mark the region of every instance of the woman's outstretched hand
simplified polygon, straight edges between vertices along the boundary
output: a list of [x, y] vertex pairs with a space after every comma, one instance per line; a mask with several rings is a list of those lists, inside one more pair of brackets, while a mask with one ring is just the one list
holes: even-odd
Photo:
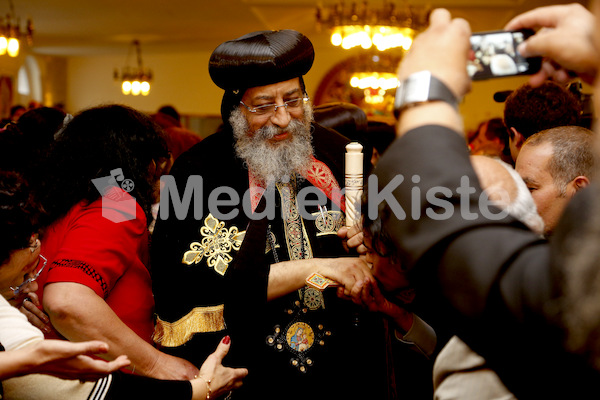
[[222, 361], [227, 354], [231, 344], [230, 337], [227, 336], [222, 339], [217, 348], [205, 361], [201, 367], [198, 377], [191, 381], [193, 390], [193, 394], [192, 398], [202, 400], [209, 398], [217, 398], [235, 389], [241, 387], [243, 378], [247, 376], [248, 372], [247, 368], [230, 368], [222, 365]]

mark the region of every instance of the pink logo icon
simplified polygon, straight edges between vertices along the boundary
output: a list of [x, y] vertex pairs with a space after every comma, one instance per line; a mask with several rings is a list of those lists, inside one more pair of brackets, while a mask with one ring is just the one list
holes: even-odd
[[134, 182], [130, 179], [125, 179], [121, 168], [111, 170], [111, 175], [104, 177], [93, 179], [92, 182], [102, 197], [102, 213], [103, 217], [116, 223], [132, 220], [136, 218], [136, 208], [137, 204], [135, 198], [129, 194], [135, 187]]

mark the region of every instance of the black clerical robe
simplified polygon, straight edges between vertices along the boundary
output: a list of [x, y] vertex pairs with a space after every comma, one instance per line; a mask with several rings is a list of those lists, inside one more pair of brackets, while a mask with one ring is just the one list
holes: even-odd
[[[249, 187], [248, 169], [234, 153], [232, 132], [225, 130], [207, 138], [180, 157], [171, 171], [180, 199], [185, 199], [185, 185], [203, 189], [195, 191], [184, 216], [179, 205], [169, 200], [169, 218], [162, 214], [167, 194], [162, 191], [161, 208], [152, 239], [151, 254], [157, 321], [155, 339], [163, 351], [185, 358], [200, 366], [224, 335], [231, 335], [232, 347], [225, 365], [247, 367], [250, 371], [242, 389], [236, 391], [234, 398], [311, 398], [384, 399], [387, 395], [384, 334], [380, 315], [366, 313], [350, 302], [337, 298], [335, 289], [318, 290], [307, 287], [267, 303], [267, 282], [271, 264], [282, 261], [310, 258], [348, 256], [335, 232], [344, 224], [344, 213], [331, 198], [310, 190], [305, 202], [307, 215], [300, 215], [295, 199], [302, 189], [315, 189], [311, 181], [302, 177], [292, 177], [290, 183], [267, 188], [254, 214], [267, 212], [274, 206], [275, 213], [255, 219], [249, 217], [248, 201], [245, 211], [241, 202]], [[346, 139], [333, 131], [314, 124], [312, 132], [316, 159], [328, 166], [333, 176], [323, 178], [343, 182], [343, 163]], [[238, 194], [239, 203], [219, 206], [219, 217], [209, 206], [216, 189]], [[371, 156], [365, 155], [366, 164]]]

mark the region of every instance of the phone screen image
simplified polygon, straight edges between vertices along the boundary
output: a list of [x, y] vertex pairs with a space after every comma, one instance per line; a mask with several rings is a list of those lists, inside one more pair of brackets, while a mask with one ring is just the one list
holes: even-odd
[[517, 46], [533, 33], [533, 31], [493, 31], [473, 34], [470, 39], [472, 50], [467, 67], [470, 78], [474, 80], [491, 79], [489, 78], [529, 74], [537, 72], [541, 65], [541, 59], [537, 58], [526, 58], [520, 55], [517, 50]]

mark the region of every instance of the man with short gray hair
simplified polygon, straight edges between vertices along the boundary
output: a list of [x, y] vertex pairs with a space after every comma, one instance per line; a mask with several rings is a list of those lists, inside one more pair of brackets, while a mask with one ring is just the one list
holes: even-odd
[[527, 185], [534, 199], [540, 215], [544, 221], [545, 227], [544, 233], [547, 237], [552, 233], [564, 209], [574, 194], [584, 187], [588, 186], [593, 177], [595, 158], [593, 150], [593, 132], [585, 128], [577, 126], [565, 126], [548, 129], [537, 133], [527, 139], [523, 145], [517, 159], [515, 168]]

